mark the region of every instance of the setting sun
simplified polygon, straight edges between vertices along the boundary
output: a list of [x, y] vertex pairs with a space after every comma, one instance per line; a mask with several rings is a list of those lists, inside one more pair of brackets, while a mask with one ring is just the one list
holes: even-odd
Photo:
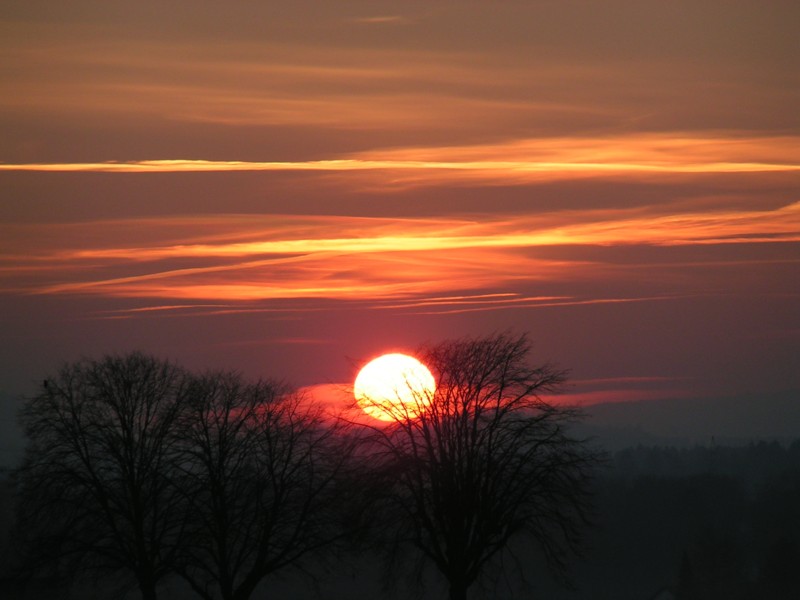
[[379, 420], [390, 421], [407, 416], [417, 416], [428, 404], [435, 390], [435, 381], [429, 369], [418, 360], [408, 355], [393, 353], [378, 357], [364, 366], [359, 373], [354, 384], [354, 396], [359, 405], [366, 414]]

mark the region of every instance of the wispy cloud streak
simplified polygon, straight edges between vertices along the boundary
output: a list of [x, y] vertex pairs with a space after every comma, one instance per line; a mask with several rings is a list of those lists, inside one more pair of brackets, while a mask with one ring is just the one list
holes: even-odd
[[275, 171], [373, 172], [405, 173], [421, 182], [451, 181], [455, 177], [472, 181], [476, 179], [511, 181], [553, 179], [575, 176], [599, 176], [621, 174], [704, 174], [790, 172], [800, 171], [800, 138], [784, 137], [742, 139], [653, 135], [638, 135], [603, 139], [579, 138], [520, 140], [488, 145], [438, 148], [426, 147], [367, 152], [335, 159], [302, 161], [266, 161], [157, 160], [89, 163], [36, 163], [0, 164], [0, 171], [148, 173]]
[[[519, 286], [569, 280], [575, 282], [618, 276], [619, 268], [604, 264], [599, 258], [588, 261], [571, 256], [569, 248], [596, 247], [750, 245], [756, 243], [800, 243], [800, 202], [771, 210], [728, 210], [651, 215], [640, 209], [555, 212], [536, 216], [486, 216], [473, 219], [381, 219], [337, 217], [275, 217], [279, 224], [268, 225], [266, 218], [219, 217], [214, 234], [176, 237], [165, 223], [153, 230], [171, 241], [160, 244], [157, 234], [150, 244], [127, 244], [115, 237], [113, 229], [103, 236], [107, 223], [83, 224], [80, 231], [93, 231], [94, 246], [69, 248], [66, 241], [46, 248], [37, 245], [36, 226], [28, 226], [29, 247], [0, 255], [0, 276], [7, 289], [43, 294], [88, 294], [136, 298], [173, 299], [178, 309], [186, 301], [220, 302], [301, 299], [392, 300], [397, 308], [458, 312], [525, 305], [628, 301], [628, 298], [577, 298], [524, 293]], [[192, 217], [167, 219], [178, 231], [191, 231]], [[552, 256], [552, 249], [558, 249], [562, 256]], [[551, 248], [549, 257], [539, 251]], [[793, 260], [786, 255], [776, 262]], [[742, 259], [728, 258], [731, 265]]]

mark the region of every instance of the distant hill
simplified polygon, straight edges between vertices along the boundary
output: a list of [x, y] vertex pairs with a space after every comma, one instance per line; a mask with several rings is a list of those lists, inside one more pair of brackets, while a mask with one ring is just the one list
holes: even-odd
[[800, 389], [782, 392], [765, 394], [750, 393], [737, 396], [703, 399], [670, 399], [598, 404], [587, 407], [584, 422], [576, 428], [580, 434], [595, 438], [599, 445], [611, 450], [638, 445], [659, 445], [682, 446], [698, 444], [716, 444], [739, 445], [758, 440], [775, 440], [788, 442], [800, 437]]

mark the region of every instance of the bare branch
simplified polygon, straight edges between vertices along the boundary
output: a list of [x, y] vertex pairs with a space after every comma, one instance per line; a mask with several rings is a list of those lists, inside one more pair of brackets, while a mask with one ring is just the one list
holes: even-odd
[[14, 473], [19, 492], [18, 529], [27, 560], [26, 566], [34, 570], [49, 565], [75, 575], [91, 571], [100, 574], [127, 571], [136, 579], [144, 598], [155, 598], [155, 585], [168, 573], [182, 525], [177, 496], [170, 480], [171, 465], [178, 460], [173, 428], [178, 411], [184, 373], [174, 365], [139, 353], [122, 356], [108, 356], [98, 361], [86, 360], [64, 366], [56, 376], [45, 380], [37, 396], [28, 400], [22, 410], [21, 421], [29, 443], [22, 466]]
[[539, 394], [558, 392], [565, 381], [566, 373], [548, 364], [532, 367], [528, 362], [531, 346], [526, 336], [505, 333], [482, 338], [448, 341], [422, 350], [418, 357], [436, 373], [437, 385], [433, 398], [419, 398], [419, 410], [397, 415], [391, 427], [374, 428], [361, 453], [370, 457], [370, 468], [382, 492], [373, 494], [374, 510], [383, 511], [381, 536], [395, 557], [400, 546], [410, 544], [426, 557], [448, 581], [452, 598], [464, 599], [469, 586], [476, 581], [492, 560], [501, 558], [511, 539], [526, 536], [538, 543], [555, 572], [564, 575], [569, 555], [579, 550], [580, 533], [589, 515], [588, 481], [597, 458], [583, 443], [566, 434], [568, 424], [581, 416], [576, 411], [547, 404]]

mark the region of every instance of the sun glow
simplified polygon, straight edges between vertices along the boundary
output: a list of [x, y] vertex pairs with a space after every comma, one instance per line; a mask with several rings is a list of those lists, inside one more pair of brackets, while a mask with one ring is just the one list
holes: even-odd
[[430, 402], [436, 387], [434, 378], [426, 366], [412, 356], [396, 353], [379, 356], [364, 366], [359, 373], [354, 384], [354, 397], [361, 408], [368, 416], [384, 421], [389, 421], [418, 416]]

